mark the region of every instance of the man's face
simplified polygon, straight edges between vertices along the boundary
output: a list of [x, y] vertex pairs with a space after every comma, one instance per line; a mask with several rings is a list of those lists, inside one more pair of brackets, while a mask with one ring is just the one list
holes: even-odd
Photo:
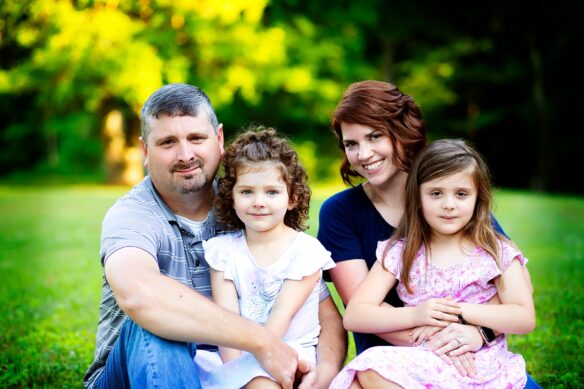
[[216, 135], [206, 112], [200, 112], [197, 117], [187, 116], [165, 116], [152, 120], [147, 142], [141, 139], [145, 160], [145, 165], [156, 188], [162, 195], [172, 192], [183, 194], [196, 192], [212, 184], [224, 151], [222, 125], [220, 125]]

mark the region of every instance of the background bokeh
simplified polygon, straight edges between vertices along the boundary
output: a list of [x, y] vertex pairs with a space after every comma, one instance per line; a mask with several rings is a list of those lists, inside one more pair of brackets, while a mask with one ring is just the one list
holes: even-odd
[[584, 160], [579, 149], [583, 137], [576, 116], [582, 103], [581, 90], [575, 85], [580, 71], [577, 56], [584, 35], [580, 22], [584, 4], [577, 0], [520, 2], [497, 1], [451, 2], [368, 1], [228, 0], [111, 0], [1, 0], [0, 9], [0, 176], [27, 181], [32, 176], [87, 177], [112, 183], [133, 183], [143, 174], [138, 146], [140, 107], [151, 92], [166, 82], [188, 82], [208, 92], [229, 135], [252, 121], [273, 126], [290, 135], [300, 151], [313, 179], [323, 180], [335, 176], [339, 154], [330, 131], [329, 118], [344, 89], [352, 82], [373, 78], [393, 82], [422, 106], [432, 139], [459, 136], [473, 142], [487, 158], [498, 186], [576, 193], [584, 192], [583, 180], [562, 173], [576, 170]]

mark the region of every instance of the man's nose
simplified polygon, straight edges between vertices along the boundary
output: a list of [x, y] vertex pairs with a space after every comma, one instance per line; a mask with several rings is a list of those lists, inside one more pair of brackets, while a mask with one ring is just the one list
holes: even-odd
[[193, 159], [194, 159], [194, 153], [192, 149], [192, 147], [189, 142], [180, 142], [179, 145], [177, 158], [181, 161], [189, 161]]

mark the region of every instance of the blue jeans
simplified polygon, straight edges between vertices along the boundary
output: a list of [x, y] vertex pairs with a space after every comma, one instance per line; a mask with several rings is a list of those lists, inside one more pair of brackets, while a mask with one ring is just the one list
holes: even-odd
[[201, 389], [200, 383], [193, 359], [196, 352], [196, 347], [194, 343], [179, 342], [163, 339], [140, 327], [128, 318], [122, 327], [119, 337], [115, 343], [107, 359], [104, 370], [95, 382], [94, 388], [167, 388], [188, 388]]

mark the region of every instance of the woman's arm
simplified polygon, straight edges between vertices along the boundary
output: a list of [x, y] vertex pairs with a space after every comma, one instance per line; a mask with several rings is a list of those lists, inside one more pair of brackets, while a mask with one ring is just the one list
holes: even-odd
[[286, 280], [274, 303], [269, 317], [265, 327], [278, 337], [283, 338], [289, 328], [291, 320], [300, 308], [306, 301], [314, 288], [321, 275], [321, 269], [310, 275], [305, 277], [301, 280]]
[[519, 260], [515, 259], [511, 263], [507, 269], [495, 281], [499, 298], [502, 304], [461, 304], [463, 311], [462, 315], [467, 322], [477, 325], [484, 326], [503, 333], [522, 334], [531, 332], [535, 326], [535, 312], [531, 289], [526, 279]]
[[[213, 300], [220, 306], [239, 315], [240, 313], [237, 292], [233, 282], [224, 278], [224, 272], [210, 269], [210, 275]], [[242, 354], [240, 350], [224, 347], [219, 347], [219, 352], [224, 363], [228, 362], [241, 356]]]
[[[335, 268], [328, 270], [337, 291], [346, 307], [351, 297], [359, 285], [365, 278], [369, 272], [365, 260], [361, 259], [355, 259], [351, 260], [346, 260], [341, 262], [337, 262]], [[403, 330], [374, 334], [395, 346], [406, 346], [411, 345], [409, 331], [408, 329]]]

